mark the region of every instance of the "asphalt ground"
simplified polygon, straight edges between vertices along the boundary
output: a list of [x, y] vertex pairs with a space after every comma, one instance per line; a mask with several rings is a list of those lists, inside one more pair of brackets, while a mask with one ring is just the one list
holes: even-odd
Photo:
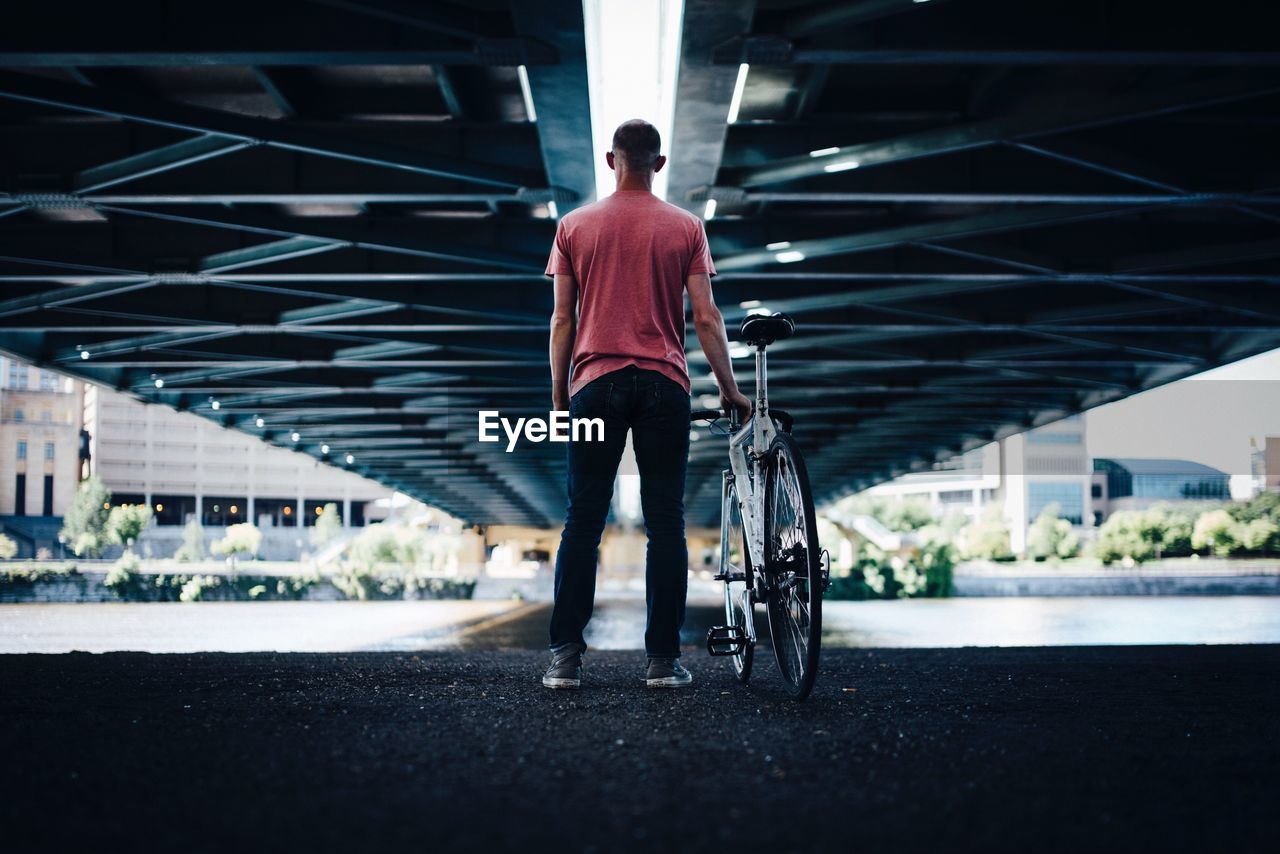
[[0, 725], [5, 736], [0, 816], [5, 851], [690, 851], [1238, 851], [1271, 850], [1280, 833], [1280, 646], [1164, 646], [919, 650], [831, 650], [807, 704], [785, 699], [766, 656], [751, 687], [736, 685], [725, 661], [690, 654], [695, 685], [679, 692], [645, 689], [639, 652], [590, 652], [582, 691], [557, 693], [539, 686], [544, 653], [519, 651], [326, 654], [88, 654], [0, 656]]

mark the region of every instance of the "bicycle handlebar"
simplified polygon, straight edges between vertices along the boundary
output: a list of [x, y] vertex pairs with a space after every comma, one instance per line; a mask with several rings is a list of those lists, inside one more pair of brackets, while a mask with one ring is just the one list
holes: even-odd
[[[725, 417], [723, 411], [718, 409], [700, 409], [690, 411], [690, 421], [708, 420], [713, 421]], [[791, 433], [795, 419], [787, 412], [780, 409], [770, 409], [768, 413], [779, 421], [784, 432]], [[736, 418], [731, 418], [730, 428], [736, 430], [739, 425]]]

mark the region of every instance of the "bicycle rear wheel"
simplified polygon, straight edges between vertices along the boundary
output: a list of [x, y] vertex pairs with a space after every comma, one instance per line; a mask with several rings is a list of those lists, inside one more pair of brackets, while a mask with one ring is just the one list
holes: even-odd
[[[740, 505], [735, 484], [731, 478], [726, 484], [722, 514], [721, 572], [726, 576], [724, 594], [726, 618], [726, 624], [740, 629], [744, 637], [750, 638], [753, 633], [748, 628], [754, 618], [753, 607], [749, 598], [753, 583], [750, 557], [746, 546]], [[732, 656], [733, 667], [738, 680], [744, 683], [748, 682], [752, 669], [754, 646], [748, 639], [741, 652]]]
[[791, 435], [779, 433], [771, 443], [769, 467], [765, 487], [765, 549], [767, 592], [767, 609], [772, 643], [779, 668], [789, 693], [797, 700], [806, 699], [815, 680], [820, 650], [822, 584], [813, 500], [803, 459]]

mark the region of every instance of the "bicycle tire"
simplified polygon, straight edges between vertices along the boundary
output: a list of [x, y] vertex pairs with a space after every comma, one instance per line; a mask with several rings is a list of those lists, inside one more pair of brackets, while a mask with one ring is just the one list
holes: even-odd
[[770, 463], [765, 481], [765, 569], [768, 588], [766, 598], [771, 640], [778, 666], [789, 694], [799, 702], [808, 697], [815, 681], [820, 652], [822, 588], [820, 572], [820, 553], [812, 495], [803, 459], [793, 437], [780, 432], [769, 446]]
[[[730, 582], [727, 578], [724, 583], [725, 610], [727, 625], [740, 627], [746, 635], [747, 620], [754, 620], [754, 614], [744, 612], [740, 605], [742, 595], [751, 590], [753, 582], [750, 556], [746, 544], [741, 514], [741, 509], [735, 484], [731, 481], [726, 488], [722, 513], [726, 523], [722, 529], [721, 553], [722, 557], [722, 571], [733, 565], [729, 558], [735, 545], [741, 560], [741, 568], [745, 575], [745, 581]], [[731, 656], [737, 680], [745, 684], [750, 680], [754, 655], [754, 646], [747, 642], [742, 653]]]

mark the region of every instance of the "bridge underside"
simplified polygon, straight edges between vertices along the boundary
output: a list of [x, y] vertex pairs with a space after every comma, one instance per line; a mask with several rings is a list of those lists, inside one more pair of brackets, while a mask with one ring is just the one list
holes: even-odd
[[[556, 525], [563, 505], [563, 445], [526, 445], [515, 454], [475, 442], [477, 409], [544, 416], [550, 399], [545, 354], [550, 290], [540, 273], [559, 215], [594, 198], [585, 39], [580, 2], [225, 2], [216, 9], [149, 0], [122, 14], [98, 3], [15, 12], [0, 40], [0, 349], [47, 367], [210, 418], [352, 469], [479, 524]], [[736, 3], [686, 0], [671, 163], [671, 200], [703, 214], [720, 270], [715, 289], [731, 330], [754, 307], [793, 313], [800, 334], [770, 349], [772, 398], [794, 414], [818, 498], [830, 499], [989, 441], [1280, 345], [1280, 173], [1280, 56], [1243, 1], [1188, 11], [1146, 1], [1116, 4], [981, 2]], [[693, 445], [688, 494], [691, 523], [716, 519], [723, 445], [706, 439]], [[695, 397], [715, 391], [689, 335]], [[725, 121], [744, 72], [736, 123]]]

